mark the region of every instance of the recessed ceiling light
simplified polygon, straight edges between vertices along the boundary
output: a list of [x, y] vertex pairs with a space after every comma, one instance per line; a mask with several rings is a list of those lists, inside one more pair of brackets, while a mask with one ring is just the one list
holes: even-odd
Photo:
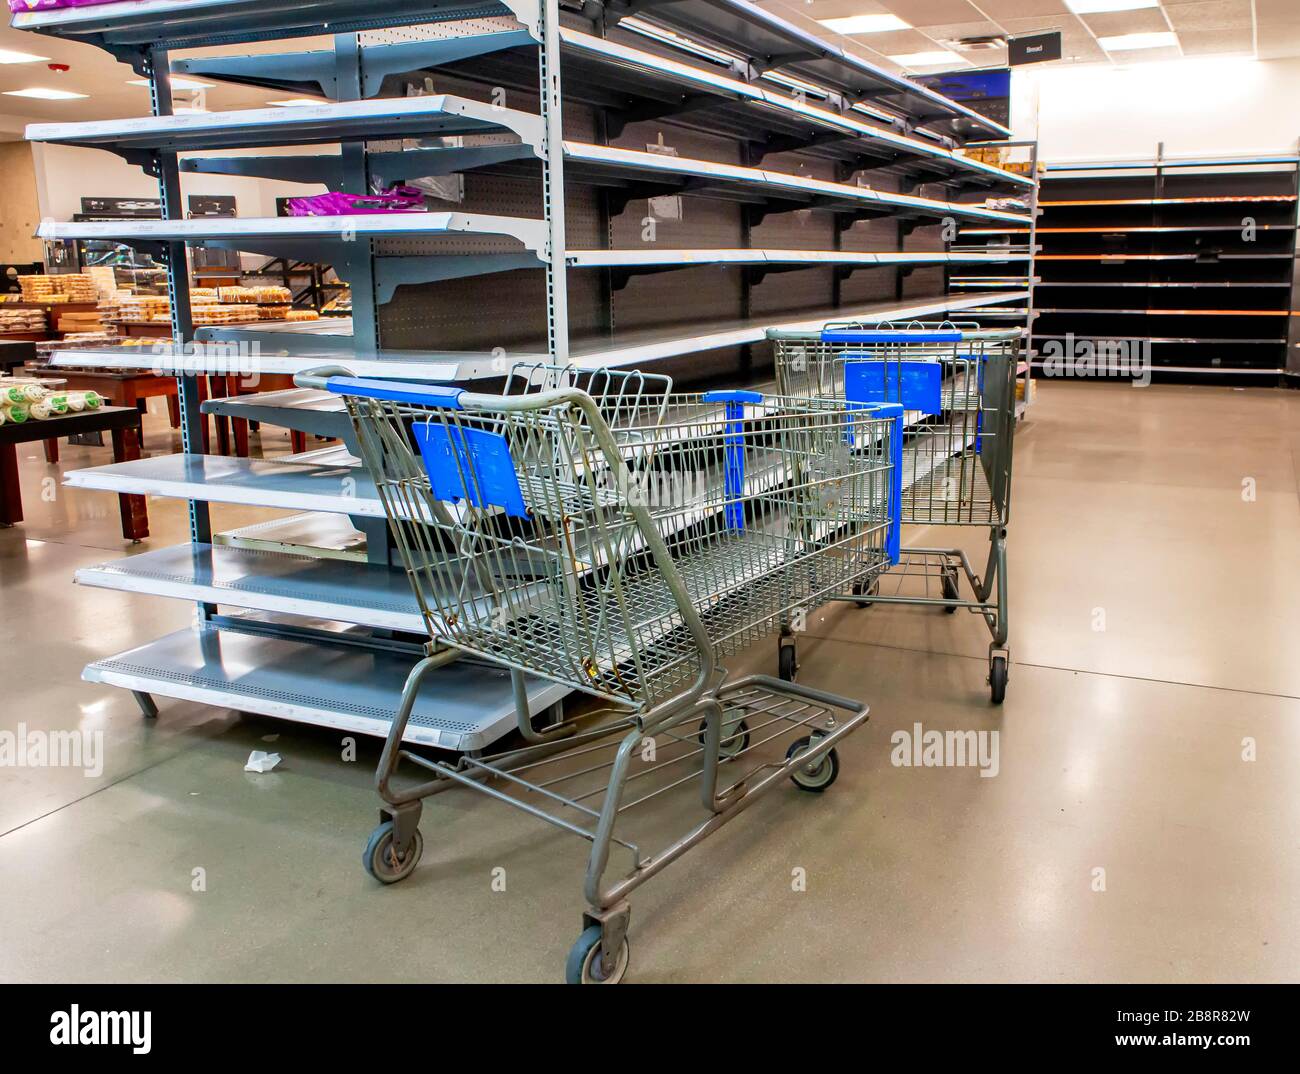
[[1159, 32], [1135, 33], [1098, 38], [1098, 43], [1106, 51], [1116, 51], [1146, 49], [1165, 47], [1176, 47], [1178, 43], [1177, 35], [1169, 30]]
[[85, 98], [89, 95], [64, 90], [41, 87], [34, 87], [26, 89], [11, 91], [4, 91], [5, 95], [48, 100], [65, 100]]
[[50, 58], [19, 51], [4, 49], [0, 49], [0, 64], [17, 64], [33, 62], [48, 62]]
[[304, 98], [292, 98], [294, 99], [277, 100], [269, 102], [271, 105], [279, 107], [301, 107], [319, 105], [326, 102], [318, 99]]
[[[173, 89], [186, 90], [212, 89], [213, 85], [202, 81], [181, 76], [172, 76], [171, 85]], [[146, 79], [128, 80], [128, 85], [139, 86], [149, 88], [152, 83]]]
[[848, 35], [876, 33], [911, 28], [911, 25], [892, 13], [860, 15], [816, 20], [822, 25], [833, 31]]
[[899, 65], [910, 68], [951, 65], [956, 66], [969, 65], [968, 61], [959, 55], [948, 50], [934, 50], [907, 54], [889, 56], [888, 58]]
[[1159, 0], [1065, 0], [1067, 6], [1074, 13], [1078, 15], [1137, 10], [1155, 8], [1159, 6]]

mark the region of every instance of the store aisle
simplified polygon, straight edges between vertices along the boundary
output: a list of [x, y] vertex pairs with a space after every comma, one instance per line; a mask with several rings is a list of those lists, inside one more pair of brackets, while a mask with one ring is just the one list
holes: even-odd
[[[1295, 975], [1300, 937], [1290, 906], [1300, 875], [1292, 759], [1300, 746], [1300, 620], [1287, 612], [1300, 604], [1299, 394], [1272, 391], [1047, 384], [1018, 444], [1012, 544], [1012, 680], [1004, 708], [990, 707], [983, 682], [987, 634], [974, 618], [895, 608], [835, 607], [817, 614], [801, 649], [804, 682], [869, 699], [873, 721], [843, 747], [841, 781], [822, 798], [780, 789], [633, 897], [633, 980], [1277, 980]], [[44, 461], [24, 459], [29, 524], [0, 534], [0, 634], [8, 697], [0, 727], [103, 728], [106, 747], [102, 776], [47, 769], [8, 770], [0, 781], [0, 873], [4, 878], [0, 980], [555, 980], [578, 923], [583, 846], [487, 800], [449, 794], [425, 806], [425, 863], [405, 885], [379, 890], [360, 869], [360, 850], [377, 814], [370, 780], [378, 746], [366, 742], [355, 764], [341, 761], [338, 735], [169, 701], [154, 726], [141, 720], [130, 696], [77, 681], [82, 664], [187, 623], [186, 605], [73, 588], [72, 570], [117, 554], [113, 514], [86, 525], [86, 502], [40, 500]], [[972, 768], [896, 767], [895, 733], [923, 730], [999, 732], [996, 777]], [[180, 505], [153, 502], [154, 548], [183, 539]], [[251, 748], [282, 752], [283, 770], [261, 777], [241, 771]], [[763, 645], [743, 665], [769, 671], [773, 652]], [[67, 465], [96, 464], [103, 453], [68, 451]], [[159, 423], [151, 421], [149, 448], [171, 450]], [[492, 891], [494, 868], [506, 868], [506, 891]]]

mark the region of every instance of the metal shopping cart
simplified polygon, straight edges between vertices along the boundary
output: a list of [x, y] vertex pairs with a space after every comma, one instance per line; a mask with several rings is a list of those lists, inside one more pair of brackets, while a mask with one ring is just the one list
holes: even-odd
[[[402, 748], [408, 703], [394, 721], [377, 774], [384, 819], [365, 850], [366, 868], [389, 884], [409, 876], [423, 853], [419, 822], [423, 799], [456, 786], [473, 789], [589, 841], [583, 929], [565, 964], [569, 982], [616, 983], [628, 968], [628, 894], [787, 778], [807, 791], [824, 792], [838, 776], [837, 744], [867, 719], [867, 705], [763, 675], [729, 678], [721, 660], [784, 625], [792, 611], [869, 582], [897, 556], [901, 408], [783, 399], [746, 392], [648, 396], [625, 380], [604, 381], [599, 399], [550, 371], [512, 379], [513, 391], [497, 397], [448, 388], [315, 375], [299, 379], [344, 397], [428, 629], [427, 657], [411, 672], [406, 698], [413, 699], [426, 672], [464, 651], [508, 666], [520, 684], [525, 671], [581, 690], [604, 705], [542, 728], [532, 727], [524, 698], [519, 705], [521, 745], [490, 755], [436, 760]], [[403, 762], [432, 776], [422, 783], [398, 777]], [[607, 882], [614, 854], [627, 863]]]
[[[961, 608], [983, 617], [991, 633], [988, 682], [993, 703], [1004, 701], [1009, 669], [1006, 548], [1015, 426], [1015, 388], [1022, 332], [1018, 329], [985, 330], [974, 324], [869, 325], [833, 322], [816, 332], [772, 331], [779, 393], [791, 396], [840, 400], [851, 405], [884, 401], [900, 404], [906, 412], [903, 444], [901, 517], [904, 524], [986, 527], [990, 535], [985, 571], [978, 575], [965, 551], [958, 548], [906, 547], [890, 576], [853, 590], [863, 604], [901, 604], [938, 606], [951, 614]], [[964, 596], [962, 578], [970, 589]]]

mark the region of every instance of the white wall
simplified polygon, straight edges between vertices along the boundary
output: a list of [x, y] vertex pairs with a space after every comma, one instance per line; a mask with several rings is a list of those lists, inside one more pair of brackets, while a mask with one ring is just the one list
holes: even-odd
[[[157, 181], [114, 154], [99, 150], [38, 143], [34, 148], [42, 218], [65, 221], [81, 210], [81, 198], [89, 196], [118, 197], [158, 197]], [[232, 195], [236, 197], [239, 216], [275, 216], [275, 198], [323, 192], [324, 187], [224, 175], [184, 173], [182, 179], [183, 193], [188, 194]], [[322, 152], [319, 146], [303, 152]]]
[[1300, 58], [1256, 61], [1241, 59], [1195, 59], [1127, 67], [1046, 65], [1016, 69], [1013, 79], [1013, 119], [1018, 137], [1035, 137], [1035, 118], [1041, 157], [1049, 162], [1091, 160], [1151, 158], [1163, 140], [1167, 157], [1294, 152], [1300, 135]]

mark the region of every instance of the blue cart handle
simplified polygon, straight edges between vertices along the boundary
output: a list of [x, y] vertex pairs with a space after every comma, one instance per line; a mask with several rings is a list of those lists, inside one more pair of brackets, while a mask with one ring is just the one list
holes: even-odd
[[828, 329], [821, 333], [821, 341], [832, 343], [960, 343], [964, 337], [960, 331], [857, 330], [849, 329]]
[[458, 410], [462, 408], [461, 399], [466, 393], [464, 389], [444, 386], [349, 377], [332, 376], [325, 383], [325, 389], [334, 394]]

